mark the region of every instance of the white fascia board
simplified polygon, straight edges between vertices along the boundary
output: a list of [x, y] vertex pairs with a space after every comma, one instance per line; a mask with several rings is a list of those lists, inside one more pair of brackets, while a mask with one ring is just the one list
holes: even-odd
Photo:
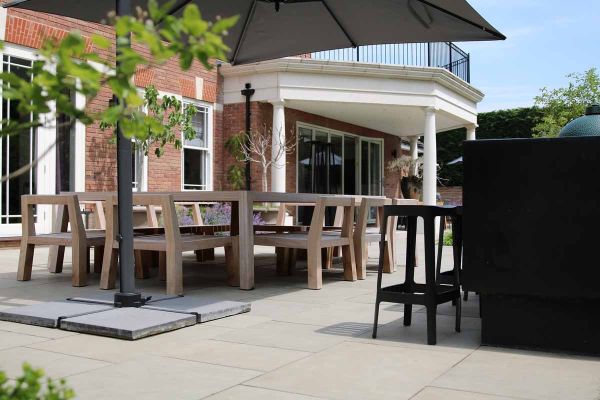
[[233, 77], [246, 77], [258, 74], [281, 72], [297, 72], [307, 74], [315, 74], [339, 76], [354, 76], [410, 80], [433, 81], [449, 88], [459, 94], [477, 103], [483, 99], [483, 93], [477, 89], [446, 70], [441, 68], [371, 64], [356, 62], [345, 62], [292, 58], [286, 58], [253, 64], [238, 66], [232, 66], [225, 63], [221, 68], [221, 72], [226, 79]]

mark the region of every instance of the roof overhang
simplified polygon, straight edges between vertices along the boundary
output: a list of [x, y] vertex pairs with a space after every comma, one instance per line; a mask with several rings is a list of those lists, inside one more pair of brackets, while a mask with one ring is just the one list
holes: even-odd
[[443, 131], [477, 123], [477, 103], [483, 99], [483, 93], [445, 69], [439, 68], [315, 60], [304, 58], [286, 58], [241, 66], [221, 65], [220, 72], [224, 77], [224, 104], [245, 102], [240, 90], [249, 82], [255, 90], [252, 100], [268, 102], [284, 100], [285, 106], [307, 112], [400, 136], [421, 135], [423, 131], [425, 108], [432, 107], [438, 110], [437, 129]]

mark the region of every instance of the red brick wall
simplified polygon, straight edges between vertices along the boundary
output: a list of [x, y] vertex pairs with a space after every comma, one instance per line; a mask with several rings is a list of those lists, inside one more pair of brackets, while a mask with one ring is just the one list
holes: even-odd
[[[401, 138], [378, 131], [290, 108], [285, 108], [286, 136], [295, 139], [297, 122], [302, 122], [361, 136], [373, 138], [384, 138], [384, 181], [385, 194], [389, 196], [397, 196], [397, 176], [385, 170], [385, 166], [392, 158], [392, 151], [396, 150], [397, 156], [402, 155]], [[228, 104], [224, 106], [224, 118], [223, 141], [234, 134], [244, 131], [245, 127], [245, 104], [240, 102], [235, 104]], [[273, 109], [271, 103], [251, 102], [251, 111], [252, 115], [251, 124], [252, 129], [270, 129], [272, 125], [272, 117]], [[293, 153], [287, 155], [286, 182], [286, 191], [291, 192], [296, 192], [296, 153], [294, 148]], [[225, 190], [230, 188], [226, 174], [227, 167], [235, 162], [226, 150], [221, 149], [223, 155], [222, 159], [220, 184]], [[259, 166], [253, 163], [251, 174], [253, 189], [260, 190], [262, 181]]]
[[442, 201], [457, 205], [462, 205], [462, 194], [463, 194], [461, 186], [447, 187], [438, 186], [438, 192], [440, 193]]
[[[113, 60], [115, 49], [114, 30], [108, 26], [23, 10], [10, 9], [7, 16], [6, 41], [35, 49], [40, 48], [45, 38], [50, 37], [62, 38], [70, 30], [78, 30], [86, 39], [95, 34], [100, 34], [110, 39], [114, 45], [109, 49], [98, 51], [101, 57], [108, 60]], [[150, 68], [141, 68], [134, 78], [137, 86], [144, 87], [152, 83], [158, 90], [194, 99], [196, 95], [196, 77], [203, 78], [203, 88], [200, 100], [212, 103], [217, 102], [218, 80], [216, 68], [207, 71], [200, 63], [194, 63], [188, 71], [182, 72], [177, 59], [173, 59], [162, 65]], [[97, 124], [86, 127], [86, 180], [85, 185], [86, 191], [114, 190], [116, 186], [116, 150], [114, 144], [109, 143], [112, 132], [102, 132]], [[181, 190], [181, 151], [169, 145], [160, 159], [150, 152], [148, 166], [148, 190]], [[103, 88], [98, 97], [88, 102], [87, 106], [90, 110], [101, 111], [106, 107], [110, 98], [110, 92]], [[213, 125], [216, 139], [222, 130], [222, 113], [215, 111]], [[147, 50], [139, 46], [133, 45], [138, 51], [148, 54]]]

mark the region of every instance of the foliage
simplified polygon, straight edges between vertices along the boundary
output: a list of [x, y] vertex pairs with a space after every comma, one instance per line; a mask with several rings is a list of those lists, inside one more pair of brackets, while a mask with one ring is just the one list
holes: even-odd
[[414, 160], [409, 156], [405, 155], [401, 155], [403, 156], [395, 158], [388, 162], [387, 169], [393, 172], [398, 172], [401, 178], [410, 177], [415, 177], [422, 180], [423, 166], [423, 158], [419, 157]]
[[40, 369], [34, 369], [26, 363], [22, 365], [23, 375], [19, 377], [13, 382], [9, 382], [5, 374], [0, 370], [0, 400], [67, 400], [75, 397], [73, 390], [67, 387], [64, 379], [57, 381], [48, 378], [43, 382], [44, 372]]
[[244, 132], [232, 135], [225, 143], [225, 147], [234, 158], [237, 163], [230, 165], [227, 171], [227, 178], [233, 189], [239, 190], [245, 187], [245, 169], [240, 166], [239, 163], [244, 161], [243, 144], [246, 136]]
[[443, 241], [443, 245], [446, 246], [453, 246], [453, 240], [452, 231], [446, 231], [444, 232]]
[[243, 133], [238, 134], [236, 141], [237, 151], [240, 151], [243, 157], [243, 161], [256, 163], [261, 167], [262, 183], [262, 192], [268, 191], [267, 174], [270, 167], [274, 164], [279, 168], [276, 163], [287, 154], [292, 152], [295, 147], [296, 143], [293, 131], [286, 139], [281, 131], [274, 135], [272, 129], [264, 125], [262, 129], [250, 131], [247, 136]]
[[167, 144], [172, 144], [177, 149], [182, 149], [182, 141], [179, 134], [180, 131], [184, 139], [191, 140], [195, 138], [196, 134], [192, 124], [193, 117], [197, 111], [196, 107], [191, 104], [184, 105], [182, 101], [173, 96], [164, 95], [160, 97], [157, 89], [152, 85], [145, 88], [144, 103], [148, 115], [152, 116], [155, 120], [160, 122], [152, 132], [148, 132], [145, 140], [141, 139], [135, 139], [136, 146], [140, 146], [145, 155], [148, 155], [150, 147], [156, 143], [155, 154], [158, 158], [164, 154], [164, 149]]
[[[206, 225], [229, 225], [231, 221], [231, 215], [232, 209], [230, 203], [218, 203], [210, 207], [205, 208], [203, 214], [203, 220]], [[264, 225], [265, 223], [260, 213], [253, 213], [253, 225]]]
[[[27, 130], [31, 127], [45, 126], [60, 113], [72, 118], [70, 123], [81, 122], [88, 125], [98, 121], [103, 129], [115, 128], [118, 123], [125, 137], [135, 138], [147, 151], [149, 144], [156, 143], [161, 147], [169, 143], [180, 145], [172, 129], [176, 127], [181, 128], [185, 135], [192, 133], [188, 118], [193, 110], [183, 110], [180, 103], [166, 96], [159, 102], [156, 90], [148, 90], [142, 99], [133, 79], [134, 74], [164, 63], [176, 56], [183, 70], [189, 69], [195, 59], [208, 69], [212, 68], [211, 59], [225, 59], [228, 49], [221, 38], [237, 22], [238, 16], [208, 22], [203, 20], [197, 6], [193, 2], [184, 8], [180, 18], [167, 13], [176, 2], [172, 0], [159, 5], [156, 0], [149, 0], [147, 11], [138, 10], [135, 16], [108, 16], [110, 23], [114, 26], [117, 37], [118, 52], [115, 59], [104, 59], [97, 53], [111, 49], [112, 42], [101, 35], [93, 35], [90, 39], [97, 51], [91, 50], [80, 32], [72, 31], [59, 41], [51, 37], [46, 38], [29, 76], [21, 76], [8, 72], [0, 73], [2, 84], [2, 97], [17, 102], [20, 115], [32, 115], [31, 122], [2, 121], [2, 135], [15, 134]], [[116, 101], [103, 110], [77, 109], [71, 100], [71, 93], [79, 92], [85, 96], [88, 103], [98, 96], [102, 87], [108, 87]], [[52, 110], [50, 103], [56, 101], [56, 110]], [[145, 103], [150, 111], [147, 115], [143, 109]], [[130, 40], [139, 46], [129, 47]], [[168, 111], [175, 110], [175, 114], [164, 115]], [[42, 114], [48, 116], [47, 120], [41, 118]]]
[[583, 115], [585, 111], [586, 106], [600, 102], [600, 77], [595, 67], [582, 73], [575, 73], [567, 75], [570, 81], [567, 87], [555, 89], [542, 88], [539, 95], [535, 97], [535, 105], [542, 110], [542, 116], [540, 120], [533, 129], [535, 137], [555, 137], [566, 124], [572, 120]]
[[239, 190], [245, 188], [245, 178], [246, 174], [244, 168], [237, 164], [233, 164], [228, 167], [227, 172], [227, 178], [233, 190]]
[[[543, 113], [537, 108], [517, 108], [511, 109], [480, 113], [478, 117], [477, 139], [523, 138], [531, 138], [533, 133], [532, 130]], [[451, 165], [447, 165], [447, 163], [463, 155], [462, 144], [466, 137], [466, 130], [463, 128], [441, 133], [437, 135], [438, 161], [441, 167], [439, 173], [440, 179], [445, 186], [462, 186], [463, 180], [463, 164], [459, 163]]]

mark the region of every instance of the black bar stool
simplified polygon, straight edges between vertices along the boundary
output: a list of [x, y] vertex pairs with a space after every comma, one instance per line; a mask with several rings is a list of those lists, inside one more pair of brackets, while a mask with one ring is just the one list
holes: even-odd
[[[446, 271], [441, 272], [441, 266], [444, 243], [443, 244], [445, 230], [447, 227], [446, 221], [446, 217], [440, 217], [437, 258], [436, 275], [436, 281], [439, 283], [443, 283], [452, 284], [454, 280], [454, 270]], [[468, 291], [463, 289], [463, 300], [466, 301], [468, 300]], [[458, 275], [462, 275], [462, 265]]]
[[[378, 271], [377, 290], [373, 334], [376, 339], [377, 332], [379, 308], [381, 302], [404, 303], [404, 326], [411, 326], [412, 304], [425, 305], [427, 310], [427, 336], [429, 345], [436, 345], [436, 317], [437, 305], [451, 301], [456, 303], [456, 314], [455, 331], [460, 332], [461, 303], [460, 294], [460, 277], [462, 242], [462, 207], [446, 206], [384, 205], [384, 217], [381, 227], [382, 237], [384, 241], [389, 217], [400, 216], [406, 217], [407, 225], [407, 244], [406, 271], [404, 283], [382, 288], [383, 259], [383, 240], [380, 245], [380, 259]], [[435, 231], [435, 217], [452, 217], [454, 271], [451, 284], [443, 280], [436, 282]], [[417, 217], [423, 218], [425, 238], [425, 270], [426, 280], [425, 284], [414, 283], [414, 276], [416, 245]]]

